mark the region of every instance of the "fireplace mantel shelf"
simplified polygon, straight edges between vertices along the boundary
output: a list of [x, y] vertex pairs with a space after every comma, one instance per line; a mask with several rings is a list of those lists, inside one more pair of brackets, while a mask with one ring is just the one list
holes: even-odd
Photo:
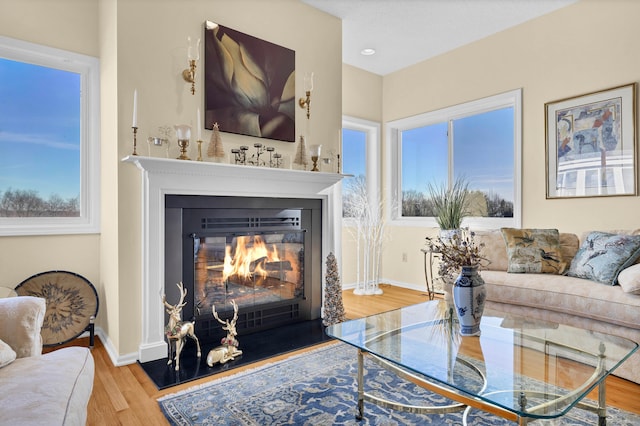
[[340, 181], [347, 176], [335, 173], [316, 172], [182, 160], [129, 155], [121, 161], [135, 165], [141, 172], [140, 188], [142, 245], [141, 265], [142, 327], [138, 358], [142, 362], [163, 358], [168, 353], [164, 337], [164, 310], [159, 298], [165, 283], [165, 195], [185, 195], [321, 199], [322, 203], [322, 260], [331, 252], [340, 260], [341, 242], [342, 199]]
[[[352, 176], [335, 173], [315, 172], [297, 170], [215, 163], [129, 155], [123, 158], [123, 162], [133, 163], [141, 170], [153, 174], [176, 175], [187, 175], [207, 177], [229, 180], [260, 182], [264, 184], [279, 182], [279, 186], [283, 182], [299, 185], [312, 185], [318, 190], [331, 187], [346, 177]], [[268, 190], [269, 195], [274, 195], [282, 188], [274, 187]]]

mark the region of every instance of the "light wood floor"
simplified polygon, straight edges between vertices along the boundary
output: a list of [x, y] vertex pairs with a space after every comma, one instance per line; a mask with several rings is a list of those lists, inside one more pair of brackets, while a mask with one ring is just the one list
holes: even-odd
[[[96, 345], [93, 351], [96, 368], [93, 393], [88, 408], [88, 425], [166, 425], [167, 423], [156, 401], [158, 397], [209, 381], [212, 377], [202, 379], [159, 392], [137, 363], [121, 367], [114, 367], [109, 358], [105, 349], [99, 339], [96, 339]], [[425, 293], [403, 289], [387, 285], [382, 285], [385, 294], [378, 296], [354, 296], [352, 291], [345, 291], [343, 299], [348, 318], [356, 318], [428, 300]], [[607, 401], [609, 405], [617, 407], [640, 414], [640, 386], [615, 377], [610, 377], [607, 384]], [[73, 344], [87, 346], [88, 338], [75, 340]], [[215, 378], [241, 371], [239, 368], [226, 373], [222, 373]], [[274, 359], [285, 358], [293, 354], [288, 354]]]

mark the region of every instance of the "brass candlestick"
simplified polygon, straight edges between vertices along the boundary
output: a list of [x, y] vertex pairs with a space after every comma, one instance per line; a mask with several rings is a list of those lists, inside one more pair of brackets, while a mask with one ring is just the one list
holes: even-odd
[[189, 145], [189, 140], [187, 139], [178, 139], [178, 145], [180, 149], [180, 156], [176, 158], [183, 160], [190, 160], [190, 158], [186, 155], [187, 153], [187, 149]]
[[311, 157], [313, 164], [311, 171], [315, 171], [315, 172], [319, 171], [318, 166], [318, 161], [320, 157], [322, 148], [322, 145], [311, 145], [310, 150]]
[[137, 156], [137, 127], [135, 126], [132, 127], [133, 131], [133, 151], [132, 155]]
[[201, 140], [197, 140], [198, 148], [198, 154], [197, 161], [203, 161], [202, 152], [201, 146], [203, 141]]

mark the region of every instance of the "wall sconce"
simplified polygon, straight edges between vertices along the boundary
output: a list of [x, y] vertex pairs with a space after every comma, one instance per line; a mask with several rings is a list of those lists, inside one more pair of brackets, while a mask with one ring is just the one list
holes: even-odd
[[313, 77], [314, 73], [313, 72], [309, 73], [305, 73], [304, 80], [304, 89], [306, 94], [306, 98], [299, 98], [299, 104], [302, 109], [306, 108], [307, 112], [307, 118], [310, 119], [310, 99], [311, 91], [313, 91]]
[[200, 44], [201, 40], [199, 38], [194, 47], [191, 42], [191, 38], [188, 36], [188, 50], [187, 54], [188, 58], [189, 68], [183, 70], [182, 74], [183, 78], [186, 82], [191, 83], [191, 91], [192, 95], [195, 95], [195, 88], [196, 66], [199, 59]]

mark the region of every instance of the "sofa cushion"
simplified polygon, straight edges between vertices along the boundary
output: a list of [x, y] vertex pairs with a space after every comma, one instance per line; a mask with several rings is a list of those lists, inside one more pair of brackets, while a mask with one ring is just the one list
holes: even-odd
[[640, 264], [635, 264], [624, 269], [619, 273], [618, 278], [618, 283], [622, 288], [624, 292], [634, 294], [640, 294]]
[[489, 260], [491, 262], [484, 269], [506, 271], [508, 266], [508, 262], [505, 242], [501, 232], [498, 228], [497, 230], [484, 230], [475, 232], [475, 239], [479, 244], [483, 244], [482, 251], [482, 256]]
[[560, 233], [560, 248], [564, 262], [565, 262], [568, 268], [572, 260], [575, 256], [580, 247], [580, 242], [577, 235], [572, 233]]
[[0, 406], [3, 406], [0, 423], [10, 425], [86, 425], [87, 405], [92, 391], [94, 378], [94, 361], [89, 349], [82, 347], [67, 347], [42, 355], [16, 359], [12, 364], [0, 370]]
[[578, 252], [571, 263], [568, 275], [574, 277], [587, 279], [610, 285], [616, 284], [619, 272], [634, 263], [640, 255], [640, 236], [617, 234], [595, 231], [589, 234], [585, 239]]
[[16, 352], [7, 344], [0, 339], [0, 368], [4, 367], [4, 366], [8, 365], [16, 359]]
[[640, 295], [625, 293], [620, 286], [605, 286], [594, 281], [565, 276], [548, 274], [512, 274], [501, 271], [482, 271], [481, 275], [486, 283], [487, 293], [487, 300], [519, 306], [525, 306], [542, 309], [595, 320], [637, 329], [640, 322]]
[[511, 273], [542, 273], [563, 274], [566, 268], [566, 264], [563, 260], [560, 248], [560, 244], [559, 233], [557, 229], [528, 229], [502, 228], [502, 233], [505, 241], [508, 260], [508, 267], [507, 271]]
[[[508, 260], [506, 250], [506, 245], [501, 230], [496, 229], [492, 230], [483, 230], [475, 232], [475, 238], [478, 243], [484, 244], [481, 255], [490, 261], [489, 265], [482, 268], [488, 270], [507, 271], [508, 267]], [[579, 248], [580, 243], [577, 235], [570, 233], [560, 233], [560, 248], [564, 262], [568, 265], [575, 255]]]

